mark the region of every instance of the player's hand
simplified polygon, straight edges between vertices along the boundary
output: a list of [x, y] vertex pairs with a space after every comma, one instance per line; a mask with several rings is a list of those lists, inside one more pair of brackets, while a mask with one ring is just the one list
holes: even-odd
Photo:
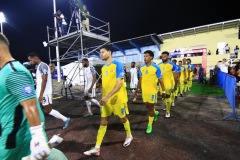
[[166, 97], [166, 93], [162, 93], [162, 99], [165, 99]]
[[100, 101], [101, 106], [102, 105], [105, 105], [108, 101], [109, 98], [105, 97], [103, 97]]
[[43, 98], [43, 95], [40, 95], [38, 98], [39, 102], [42, 102]]
[[32, 139], [30, 143], [31, 157], [32, 158], [37, 159], [35, 160], [40, 160], [45, 158], [49, 156], [50, 152], [50, 149], [48, 145], [45, 137], [44, 134], [42, 125], [40, 125], [38, 126], [30, 127], [30, 131], [32, 136]]
[[88, 93], [92, 93], [92, 88], [89, 88]]
[[187, 84], [187, 81], [185, 79], [184, 84]]
[[189, 81], [189, 77], [188, 76], [187, 81]]

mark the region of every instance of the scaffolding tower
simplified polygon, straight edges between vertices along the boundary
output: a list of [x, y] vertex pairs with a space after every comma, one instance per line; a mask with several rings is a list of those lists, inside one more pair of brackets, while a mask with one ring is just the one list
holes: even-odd
[[[99, 53], [98, 51], [100, 47], [110, 42], [110, 26], [109, 22], [105, 22], [97, 18], [90, 15], [89, 14], [90, 28], [90, 32], [87, 31], [83, 29], [83, 25], [81, 20], [81, 16], [78, 16], [75, 21], [77, 26], [74, 26], [72, 23], [69, 27], [68, 32], [66, 35], [60, 36], [60, 31], [56, 28], [51, 28], [47, 25], [47, 34], [49, 51], [49, 55], [50, 63], [53, 62], [65, 63], [76, 62], [76, 68], [78, 69], [79, 79], [80, 81], [80, 76], [84, 76], [85, 75], [80, 75], [80, 70], [83, 68], [80, 68], [80, 63], [82, 63], [81, 59], [86, 58], [90, 57], [88, 56], [98, 55], [99, 58]], [[59, 58], [57, 58], [51, 59], [52, 55], [51, 54], [51, 47], [57, 48], [59, 51]], [[54, 34], [57, 29], [57, 31], [59, 36], [54, 35]], [[80, 9], [78, 12], [81, 13]], [[84, 86], [85, 84], [85, 79], [84, 81]], [[76, 76], [75, 73], [74, 76]], [[53, 93], [56, 94], [58, 93]]]

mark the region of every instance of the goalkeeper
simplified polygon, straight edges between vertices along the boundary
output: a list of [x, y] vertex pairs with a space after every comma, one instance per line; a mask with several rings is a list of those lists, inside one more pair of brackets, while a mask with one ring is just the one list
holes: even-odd
[[4, 35], [0, 33], [0, 78], [1, 76], [0, 85], [0, 160], [21, 160], [22, 158], [30, 155], [31, 159], [40, 159], [53, 160], [51, 159], [65, 160], [67, 159], [64, 154], [60, 151], [56, 149], [50, 149], [47, 143], [47, 139], [46, 134], [43, 128], [44, 120], [44, 116], [41, 110], [39, 102], [37, 100], [36, 94], [34, 88], [34, 83], [31, 75], [29, 71], [19, 62], [13, 59], [10, 53], [9, 48], [9, 41]]

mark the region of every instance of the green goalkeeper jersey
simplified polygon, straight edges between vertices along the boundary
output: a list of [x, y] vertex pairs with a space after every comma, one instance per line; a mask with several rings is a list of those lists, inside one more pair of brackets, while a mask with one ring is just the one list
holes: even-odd
[[[30, 141], [31, 137], [29, 129], [29, 124], [26, 117], [23, 107], [19, 104], [22, 102], [36, 97], [34, 86], [34, 82], [31, 74], [20, 62], [16, 61], [10, 61], [3, 66], [0, 70], [0, 149], [10, 149], [18, 147], [22, 144]], [[38, 109], [40, 116], [41, 122], [44, 122], [44, 116], [39, 103], [37, 99], [36, 100]]]

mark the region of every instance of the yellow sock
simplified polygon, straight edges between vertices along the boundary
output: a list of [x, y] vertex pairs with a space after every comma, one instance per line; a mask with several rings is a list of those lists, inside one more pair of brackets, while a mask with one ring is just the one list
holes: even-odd
[[150, 117], [149, 115], [149, 119], [148, 126], [152, 126], [152, 125], [154, 118], [155, 117]]
[[170, 98], [166, 98], [164, 101], [164, 102], [166, 106], [166, 112], [170, 112], [171, 102], [172, 104], [172, 99]]
[[100, 125], [97, 136], [97, 139], [96, 146], [101, 146], [101, 144], [107, 129], [107, 126]]
[[124, 123], [123, 123], [126, 133], [127, 137], [131, 136], [130, 122], [128, 120]]

